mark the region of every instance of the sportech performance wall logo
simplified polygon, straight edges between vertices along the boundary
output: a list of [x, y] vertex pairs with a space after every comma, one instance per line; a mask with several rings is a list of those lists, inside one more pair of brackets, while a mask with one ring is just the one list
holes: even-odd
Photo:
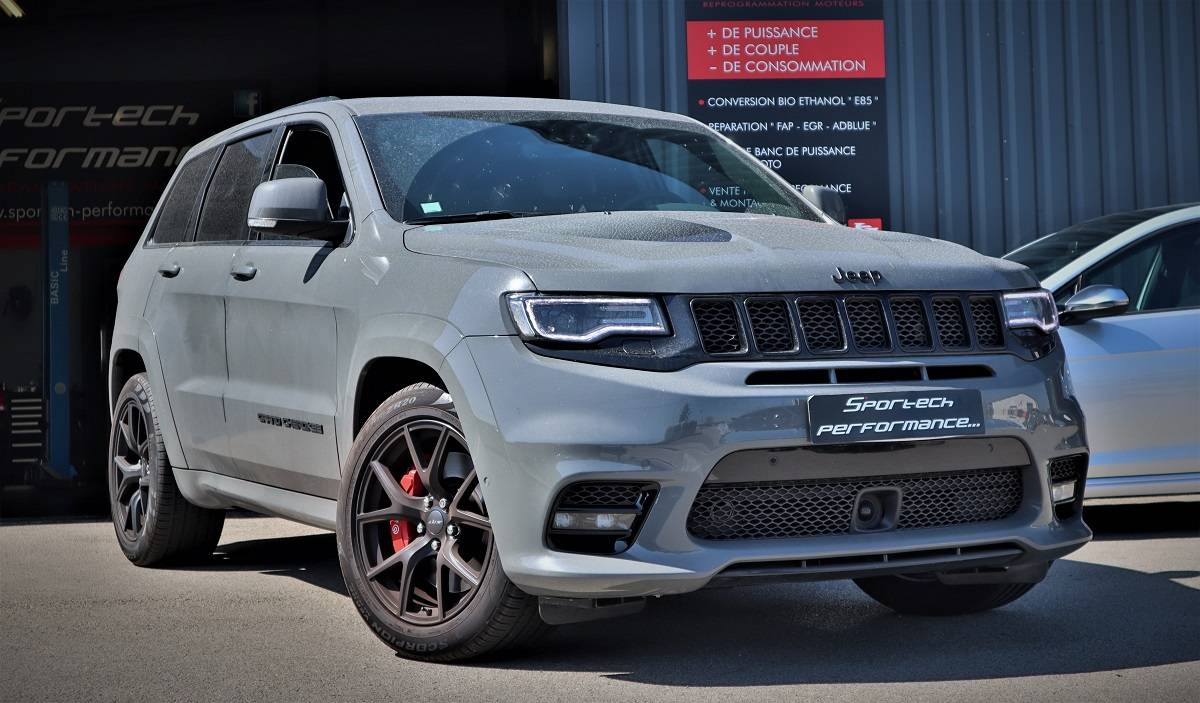
[[232, 82], [206, 81], [198, 82], [122, 82], [0, 83], [0, 249], [39, 246], [42, 196], [49, 181], [68, 183], [71, 246], [126, 246], [137, 239], [171, 175], [192, 145], [269, 107], [263, 91]]
[[0, 83], [0, 177], [8, 178], [29, 177], [38, 180], [47, 178], [49, 170], [57, 180], [76, 181], [95, 169], [144, 170], [167, 176], [181, 160], [191, 145], [227, 127], [262, 113], [267, 108], [264, 91], [222, 82], [184, 83], [67, 83], [48, 85]]
[[[200, 115], [181, 104], [127, 104], [108, 109], [95, 105], [70, 105], [66, 106], [5, 104], [0, 97], [0, 130], [10, 130], [21, 127], [31, 131], [60, 130], [68, 131], [102, 129], [194, 127], [199, 123]], [[16, 167], [27, 170], [43, 170], [69, 168], [123, 168], [174, 167], [186, 151], [188, 146], [3, 146], [0, 150], [0, 169]]]

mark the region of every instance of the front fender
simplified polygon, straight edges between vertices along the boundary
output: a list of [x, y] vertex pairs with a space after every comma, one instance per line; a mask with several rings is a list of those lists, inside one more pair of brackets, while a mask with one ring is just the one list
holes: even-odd
[[463, 338], [461, 331], [445, 320], [422, 314], [401, 313], [380, 315], [363, 322], [352, 348], [352, 353], [342, 387], [346, 390], [336, 428], [337, 440], [342, 456], [347, 456], [354, 439], [354, 409], [360, 381], [365, 370], [372, 361], [382, 358], [399, 358], [420, 362], [439, 373], [451, 388], [446, 389], [454, 396], [457, 385], [456, 378], [452, 373], [449, 378], [440, 370], [446, 357]]

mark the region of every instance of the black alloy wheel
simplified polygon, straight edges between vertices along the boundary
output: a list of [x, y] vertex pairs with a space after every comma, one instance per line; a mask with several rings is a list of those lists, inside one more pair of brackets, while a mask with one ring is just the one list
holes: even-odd
[[143, 567], [174, 560], [206, 559], [211, 554], [220, 537], [225, 515], [224, 510], [204, 508], [190, 503], [180, 491], [162, 436], [152, 388], [146, 374], [138, 373], [127, 380], [116, 400], [109, 443], [107, 476], [111, 515], [120, 548], [130, 561]]
[[150, 479], [152, 442], [151, 423], [137, 399], [129, 396], [119, 408], [114, 422], [110, 466], [110, 490], [116, 505], [115, 523], [130, 541], [135, 541], [144, 534], [151, 503], [155, 498]]
[[363, 472], [354, 496], [354, 551], [372, 591], [398, 618], [415, 625], [436, 625], [451, 619], [470, 602], [492, 557], [492, 531], [465, 439], [455, 427], [435, 419], [420, 419], [393, 427], [371, 450], [368, 460], [369, 471]]
[[374, 411], [358, 432], [347, 461], [339, 493], [337, 527], [339, 564], [352, 602], [374, 634], [403, 657], [427, 661], [459, 661], [532, 643], [549, 627], [539, 618], [538, 599], [522, 591], [504, 573], [491, 519], [485, 501], [486, 477], [478, 474], [450, 394], [429, 383], [416, 383], [393, 394]]

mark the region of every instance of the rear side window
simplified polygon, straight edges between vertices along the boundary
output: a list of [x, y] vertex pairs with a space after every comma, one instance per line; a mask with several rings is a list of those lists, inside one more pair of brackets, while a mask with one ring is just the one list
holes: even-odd
[[200, 217], [197, 241], [242, 241], [248, 238], [247, 215], [248, 207], [255, 187], [261, 182], [264, 168], [264, 160], [271, 145], [271, 133], [266, 133], [229, 144], [225, 147], [208, 188]]
[[216, 149], [210, 149], [180, 165], [179, 173], [170, 191], [165, 197], [160, 213], [149, 240], [156, 243], [175, 243], [189, 240], [195, 223], [194, 214], [196, 203], [215, 154]]

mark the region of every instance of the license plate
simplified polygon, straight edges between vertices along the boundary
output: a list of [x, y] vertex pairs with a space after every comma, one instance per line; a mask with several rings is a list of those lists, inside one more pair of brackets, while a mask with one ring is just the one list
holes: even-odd
[[984, 420], [981, 395], [978, 390], [955, 390], [898, 392], [813, 396], [808, 401], [810, 440], [815, 444], [828, 444], [883, 440], [926, 438], [979, 434], [983, 432]]

